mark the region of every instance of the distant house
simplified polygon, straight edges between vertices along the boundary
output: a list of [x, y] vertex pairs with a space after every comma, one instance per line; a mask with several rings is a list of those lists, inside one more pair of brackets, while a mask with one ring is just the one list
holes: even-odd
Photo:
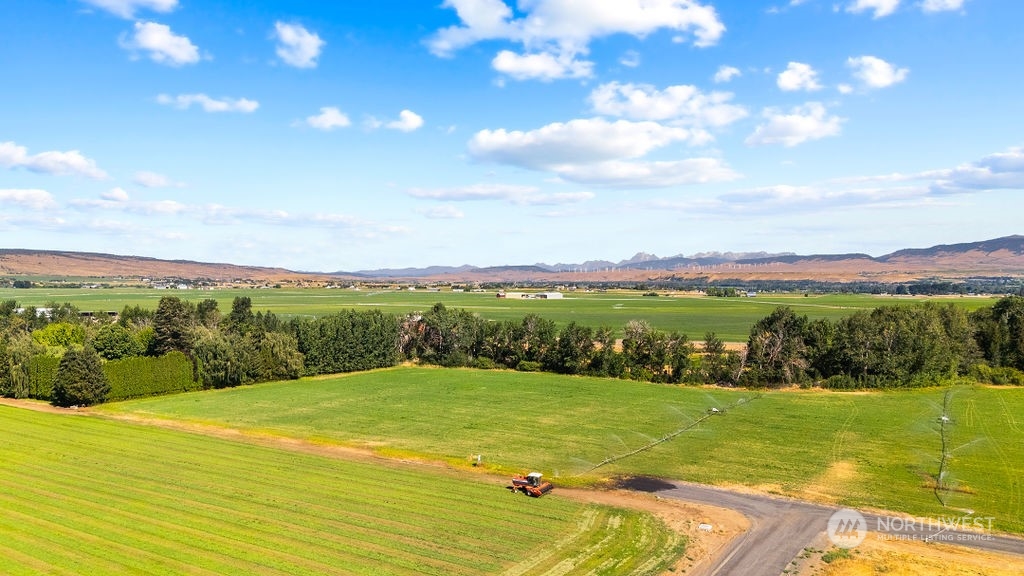
[[545, 299], [562, 299], [564, 295], [560, 292], [542, 292], [535, 295], [534, 298]]

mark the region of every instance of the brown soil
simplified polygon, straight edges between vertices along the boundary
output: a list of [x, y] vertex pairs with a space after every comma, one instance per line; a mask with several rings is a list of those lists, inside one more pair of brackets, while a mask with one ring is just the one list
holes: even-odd
[[993, 553], [948, 544], [884, 540], [872, 532], [863, 543], [851, 551], [851, 557], [826, 564], [814, 557], [795, 573], [805, 576], [872, 576], [878, 574], [897, 576], [931, 576], [937, 574], [945, 576], [1018, 576], [1024, 573], [1024, 556]]

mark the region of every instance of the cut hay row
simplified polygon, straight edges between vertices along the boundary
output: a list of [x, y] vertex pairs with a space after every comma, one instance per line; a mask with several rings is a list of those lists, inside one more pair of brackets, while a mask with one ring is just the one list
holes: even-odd
[[[349, 462], [195, 435], [88, 418], [71, 417], [0, 407], [0, 564], [0, 574], [397, 574], [490, 575], [514, 568], [541, 550], [581, 566], [594, 554], [621, 557], [628, 566], [638, 567], [653, 556], [659, 568], [680, 552], [665, 526], [648, 515], [585, 506], [555, 497], [538, 500], [514, 497], [493, 484], [470, 481], [402, 466]], [[574, 530], [581, 516], [595, 514], [607, 518], [619, 515], [634, 518], [603, 534], [597, 546], [591, 536], [580, 539]], [[658, 539], [632, 542], [637, 524], [655, 526]], [[542, 565], [524, 574], [546, 574]]]

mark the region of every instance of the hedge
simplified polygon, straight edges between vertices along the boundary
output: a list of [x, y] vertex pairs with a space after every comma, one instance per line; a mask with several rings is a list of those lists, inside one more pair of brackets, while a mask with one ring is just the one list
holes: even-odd
[[104, 370], [110, 382], [111, 388], [107, 401], [116, 401], [149, 396], [198, 390], [202, 389], [202, 385], [193, 379], [193, 364], [183, 353], [175, 351], [159, 357], [131, 357], [113, 361], [109, 361], [104, 364]]

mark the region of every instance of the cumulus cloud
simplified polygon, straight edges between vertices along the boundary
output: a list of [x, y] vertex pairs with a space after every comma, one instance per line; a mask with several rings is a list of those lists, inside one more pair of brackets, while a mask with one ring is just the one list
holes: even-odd
[[146, 53], [150, 59], [158, 63], [173, 66], [198, 63], [200, 59], [199, 49], [186, 36], [173, 34], [169, 26], [153, 22], [135, 22], [134, 27], [134, 34], [130, 37], [122, 36], [120, 44], [124, 48], [134, 52], [141, 51]]
[[742, 75], [741, 71], [737, 68], [732, 66], [722, 65], [716, 72], [713, 78], [714, 83], [725, 83], [729, 82], [733, 79]]
[[275, 25], [274, 35], [278, 42], [275, 53], [288, 65], [299, 68], [313, 68], [317, 66], [317, 59], [320, 55], [326, 42], [316, 34], [309, 31], [299, 24], [289, 24], [278, 21]]
[[890, 15], [895, 12], [899, 5], [901, 0], [855, 0], [847, 5], [846, 11], [852, 13], [859, 13], [867, 11], [873, 11], [873, 18], [878, 19]]
[[365, 130], [375, 130], [380, 128], [384, 128], [406, 132], [411, 132], [416, 130], [423, 126], [424, 122], [423, 118], [414, 112], [407, 110], [402, 110], [399, 115], [399, 118], [394, 120], [382, 120], [372, 116], [368, 116], [364, 119], [363, 123]]
[[449, 188], [427, 189], [414, 188], [408, 191], [409, 195], [415, 198], [452, 202], [473, 201], [501, 200], [518, 205], [557, 205], [577, 203], [592, 200], [596, 196], [591, 192], [545, 193], [536, 187], [532, 186], [497, 184], [479, 184], [467, 186]]
[[846, 65], [852, 70], [852, 74], [867, 88], [884, 88], [903, 81], [909, 73], [909, 68], [899, 68], [884, 60], [873, 56], [865, 55], [866, 56], [852, 57], [848, 58]]
[[258, 109], [259, 105], [257, 101], [244, 98], [226, 98], [214, 99], [202, 93], [196, 94], [183, 94], [175, 96], [164, 94], [157, 95], [156, 101], [160, 104], [171, 106], [182, 110], [188, 109], [194, 105], [198, 105], [206, 112], [214, 113], [219, 112], [228, 112], [251, 113]]
[[542, 79], [590, 77], [594, 64], [576, 57], [589, 53], [589, 44], [593, 39], [618, 34], [627, 34], [640, 38], [663, 28], [693, 35], [695, 45], [703, 47], [716, 44], [725, 30], [714, 8], [693, 0], [619, 0], [615, 2], [591, 2], [582, 8], [578, 0], [533, 0], [518, 3], [519, 18], [503, 0], [445, 0], [442, 7], [454, 9], [460, 20], [460, 24], [439, 30], [427, 40], [427, 46], [434, 55], [449, 57], [459, 50], [481, 41], [503, 40], [522, 45], [524, 50], [520, 55], [505, 49], [491, 62], [495, 69], [517, 79]]
[[84, 176], [95, 179], [103, 179], [107, 177], [106, 172], [97, 167], [95, 161], [84, 156], [79, 150], [64, 151], [47, 151], [32, 155], [28, 154], [27, 148], [8, 141], [0, 143], [0, 166], [5, 166], [11, 168], [24, 168], [33, 172], [57, 175], [73, 175]]
[[795, 62], [789, 62], [786, 70], [780, 73], [777, 78], [777, 84], [780, 89], [784, 91], [816, 91], [822, 88], [821, 84], [817, 81], [817, 72], [809, 65], [805, 63]]
[[706, 132], [675, 126], [666, 126], [653, 121], [633, 122], [625, 120], [609, 121], [601, 118], [573, 120], [565, 123], [554, 123], [532, 131], [483, 130], [474, 135], [468, 144], [470, 155], [475, 159], [553, 173], [565, 180], [601, 186], [642, 188], [727, 180], [738, 176], [716, 159], [701, 158], [653, 162], [637, 160], [653, 151], [675, 143], [703, 143]]
[[781, 144], [787, 147], [792, 147], [808, 141], [838, 135], [841, 130], [842, 118], [829, 114], [825, 106], [817, 102], [810, 102], [802, 106], [795, 107], [787, 114], [776, 108], [766, 108], [763, 113], [766, 122], [758, 127], [745, 141], [747, 145]]
[[593, 62], [577, 60], [574, 54], [565, 52], [556, 55], [548, 52], [525, 54], [520, 55], [508, 50], [501, 50], [492, 61], [492, 67], [497, 71], [517, 80], [537, 79], [543, 81], [549, 81], [565, 78], [584, 78], [592, 76]]
[[384, 126], [387, 128], [404, 132], [411, 132], [416, 130], [423, 126], [424, 122], [423, 118], [419, 115], [407, 109], [400, 111], [399, 119], [389, 122]]
[[0, 205], [18, 207], [36, 211], [42, 211], [55, 208], [57, 204], [50, 193], [44, 190], [38, 189], [0, 189]]
[[156, 12], [165, 13], [170, 12], [178, 6], [178, 0], [81, 0], [85, 3], [101, 9], [125, 19], [134, 19], [135, 13], [139, 10], [150, 10]]
[[553, 123], [532, 131], [484, 130], [477, 132], [469, 142], [469, 153], [476, 159], [520, 166], [525, 168], [545, 170], [568, 164], [582, 164], [627, 158], [638, 158], [657, 148], [676, 142], [684, 142], [692, 139], [693, 133], [686, 128], [665, 126], [655, 122], [633, 122], [622, 120], [611, 122], [601, 118], [571, 120], [565, 123]]
[[320, 130], [329, 131], [350, 126], [351, 122], [348, 116], [336, 107], [320, 107], [320, 114], [307, 117], [304, 122], [307, 125]]
[[594, 111], [601, 114], [637, 120], [674, 120], [686, 125], [720, 127], [730, 124], [749, 115], [746, 108], [730, 103], [733, 95], [727, 92], [713, 92], [707, 95], [691, 85], [678, 85], [659, 90], [650, 85], [612, 82], [596, 87], [588, 97]]
[[130, 194], [122, 188], [116, 187], [105, 193], [101, 194], [101, 199], [117, 202], [125, 202], [130, 200]]

